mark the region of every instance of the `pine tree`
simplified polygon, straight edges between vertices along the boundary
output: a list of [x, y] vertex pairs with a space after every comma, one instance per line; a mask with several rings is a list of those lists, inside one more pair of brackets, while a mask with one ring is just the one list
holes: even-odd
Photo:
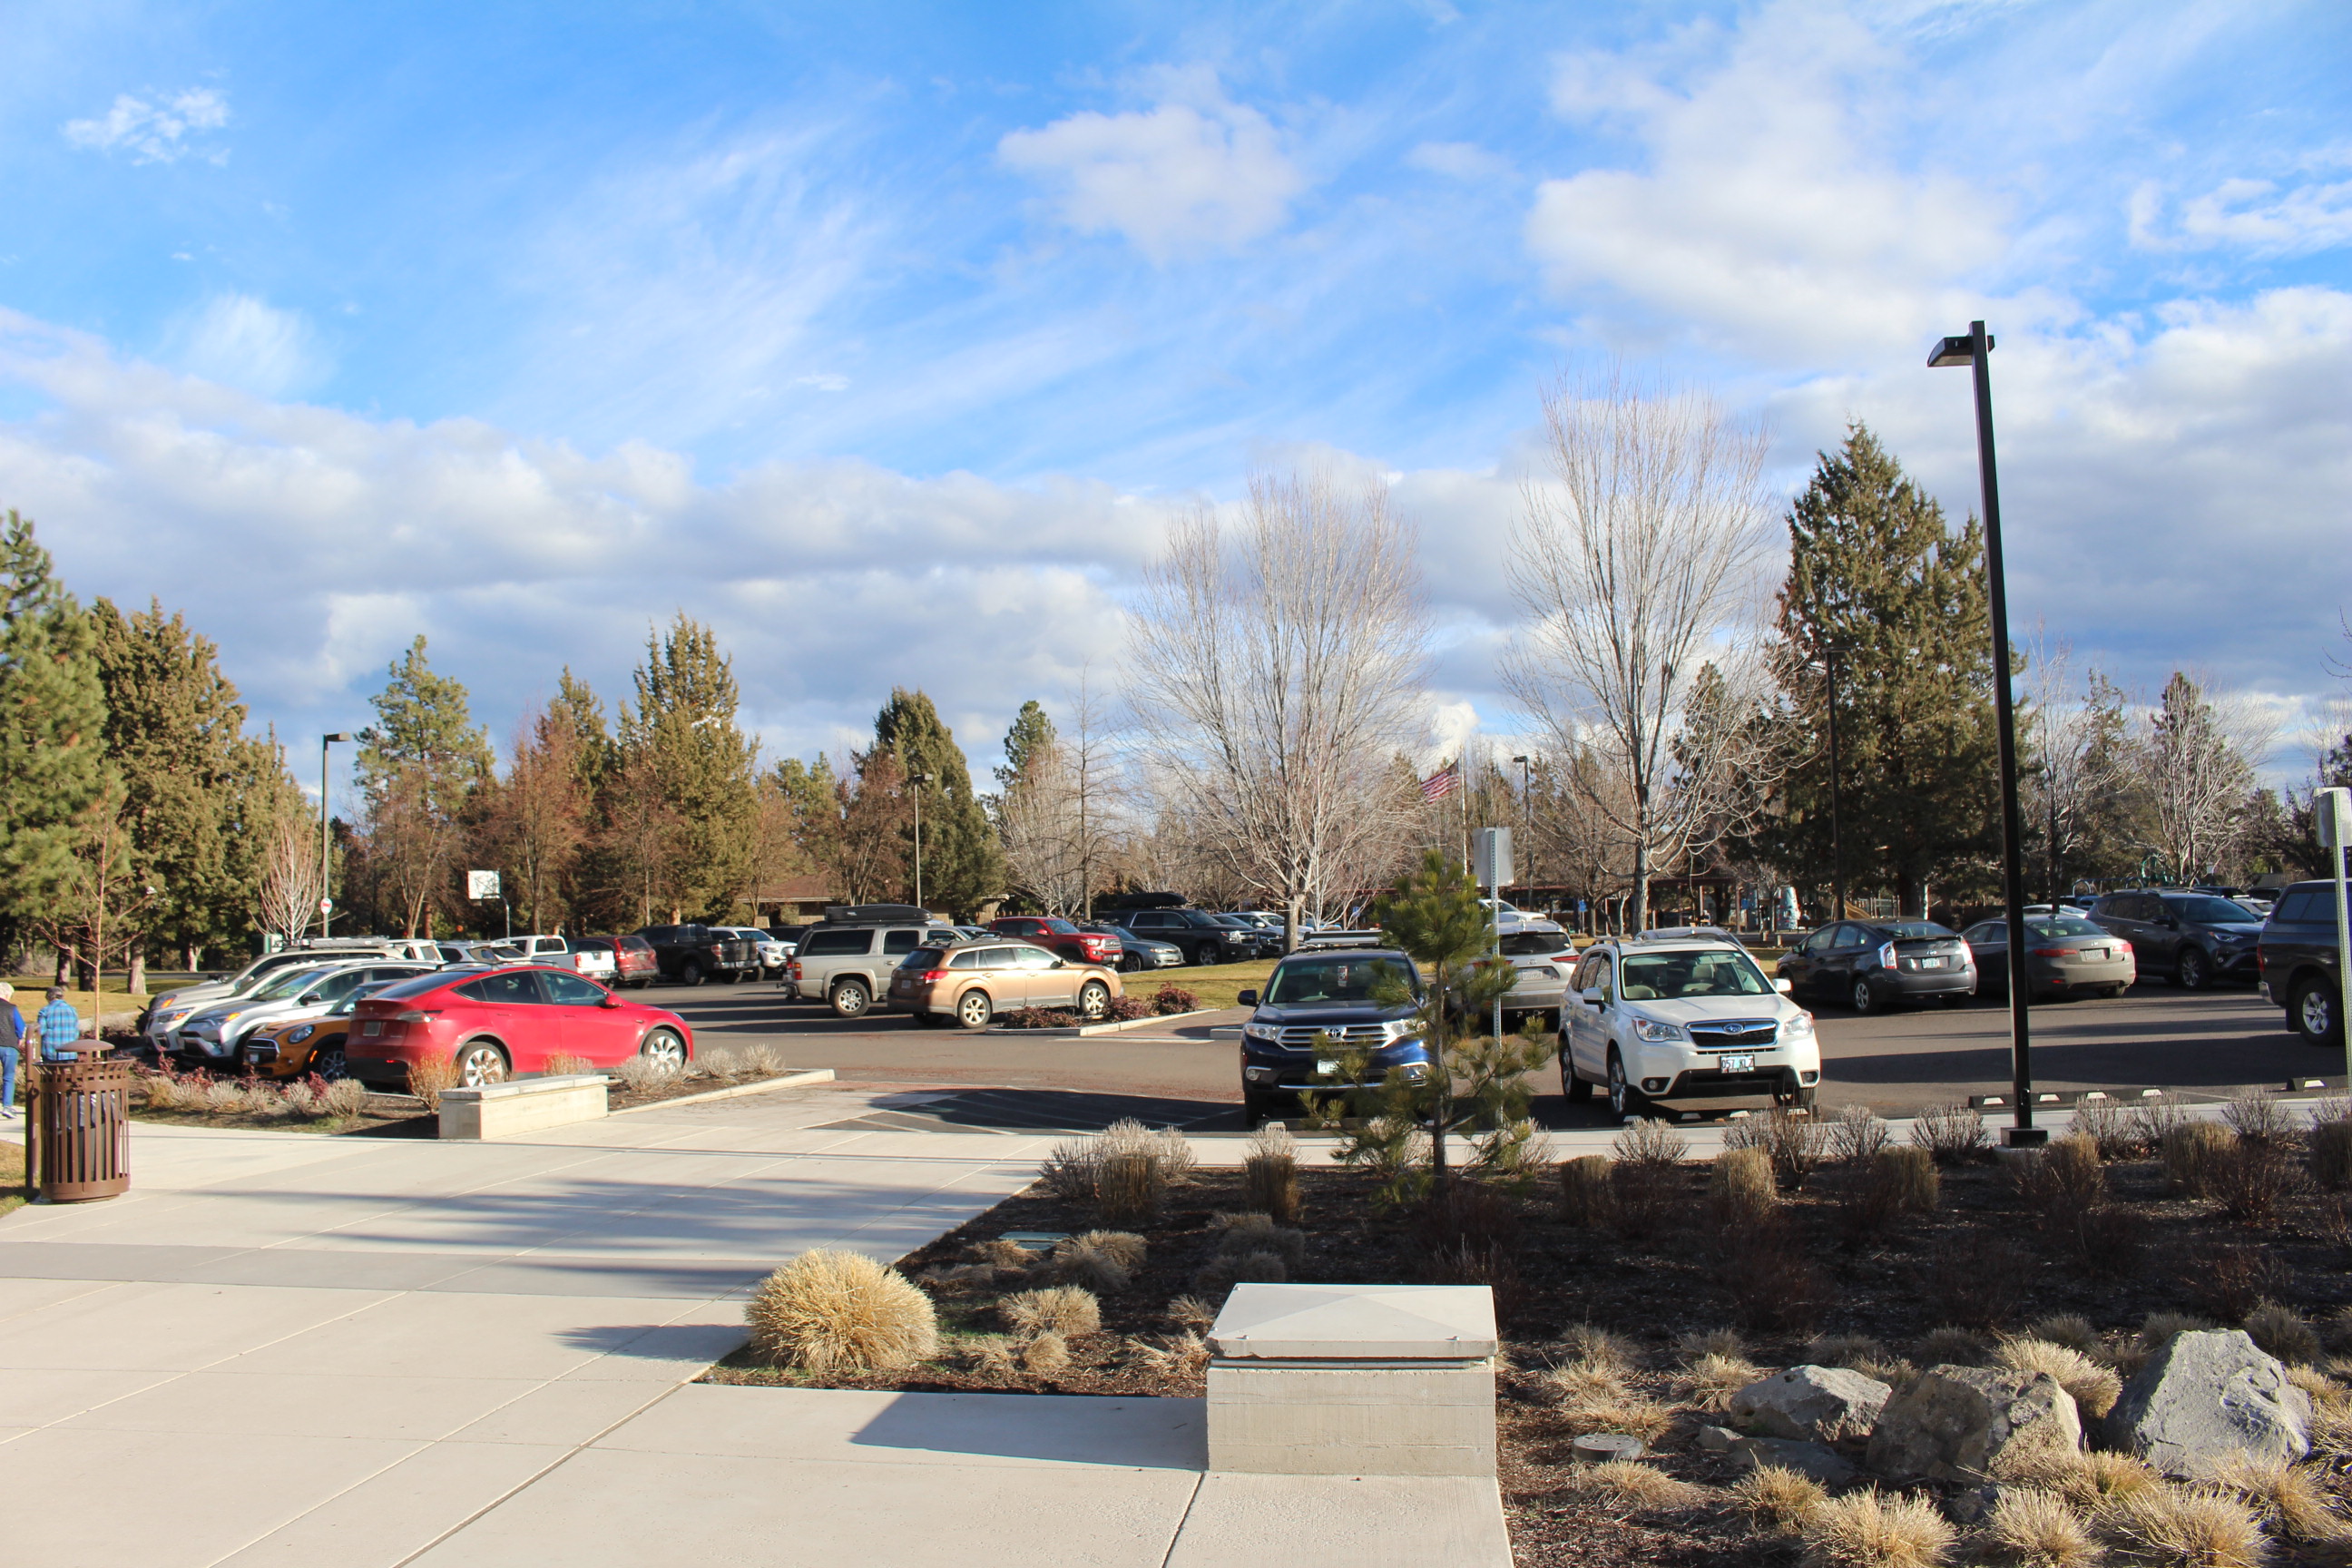
[[84, 816], [100, 801], [109, 783], [104, 756], [105, 706], [89, 618], [53, 575], [51, 557], [36, 541], [34, 524], [11, 510], [0, 530], [0, 916], [16, 922], [53, 914], [77, 872], [76, 853], [84, 837]]
[[492, 774], [492, 755], [485, 731], [471, 721], [467, 693], [461, 682], [431, 670], [425, 637], [419, 635], [401, 660], [388, 666], [388, 685], [371, 700], [378, 720], [360, 732], [355, 771], [368, 810], [368, 858], [396, 904], [407, 934], [415, 935], [435, 905], [456, 902], [450, 877], [473, 792]]
[[1008, 789], [1025, 775], [1033, 762], [1054, 745], [1056, 735], [1051, 720], [1038, 700], [1025, 700], [1006, 734], [1003, 743], [1006, 764], [993, 771], [1000, 787]]
[[[965, 915], [1003, 893], [1003, 868], [996, 837], [984, 808], [973, 794], [967, 760], [926, 693], [897, 689], [876, 720], [876, 746], [894, 755], [901, 779], [917, 773], [928, 776], [919, 786], [922, 826], [922, 880], [927, 898]], [[910, 863], [913, 834], [911, 816], [906, 830]]]
[[677, 819], [676, 858], [670, 868], [673, 918], [726, 920], [747, 889], [753, 868], [757, 832], [756, 770], [758, 744], [737, 727], [739, 695], [730, 659], [719, 648], [714, 633], [680, 612], [666, 633], [649, 633], [646, 664], [635, 673], [636, 704], [621, 714], [621, 750], [647, 767], [662, 805]]
[[1757, 839], [1766, 856], [1825, 886], [1832, 881], [1828, 704], [1834, 672], [1843, 871], [1849, 889], [1883, 886], [1921, 913], [1931, 877], [1948, 876], [1974, 858], [1977, 880], [1999, 841], [1990, 637], [1980, 528], [1973, 518], [1954, 532], [1937, 503], [1916, 486], [1862, 424], [1853, 424], [1839, 454], [1821, 454], [1814, 477], [1790, 513], [1790, 570], [1780, 592], [1776, 666], [1793, 754], [1804, 758], [1782, 784], [1780, 820]]

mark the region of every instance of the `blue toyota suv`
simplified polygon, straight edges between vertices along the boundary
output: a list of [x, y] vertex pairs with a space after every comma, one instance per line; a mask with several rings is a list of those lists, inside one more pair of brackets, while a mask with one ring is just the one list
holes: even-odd
[[[1248, 1124], [1254, 1127], [1296, 1101], [1301, 1089], [1339, 1091], [1380, 1083], [1392, 1068], [1403, 1068], [1409, 1079], [1425, 1078], [1432, 1069], [1432, 1054], [1421, 1037], [1416, 1010], [1423, 985], [1411, 958], [1394, 950], [1297, 952], [1276, 966], [1263, 994], [1248, 989], [1237, 993], [1236, 1003], [1255, 1009], [1243, 1029], [1241, 1051], [1242, 1085]], [[1361, 1086], [1330, 1078], [1339, 1062], [1331, 1043], [1369, 1052], [1369, 1082]], [[1390, 979], [1402, 979], [1417, 1001], [1391, 1004], [1375, 995]]]

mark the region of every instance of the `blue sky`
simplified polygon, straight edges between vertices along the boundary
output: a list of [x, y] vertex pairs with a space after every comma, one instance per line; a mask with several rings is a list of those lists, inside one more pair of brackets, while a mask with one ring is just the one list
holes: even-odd
[[257, 710], [299, 734], [348, 722], [395, 650], [421, 629], [501, 734], [565, 665], [617, 689], [650, 621], [681, 607], [715, 623], [738, 652], [751, 718], [780, 752], [840, 746], [897, 683], [929, 687], [978, 753], [1020, 703], [1116, 664], [1118, 606], [1172, 508], [1234, 498], [1253, 465], [1310, 462], [1384, 478], [1423, 531], [1449, 722], [1511, 728], [1492, 666], [1516, 619], [1500, 570], [1545, 383], [1612, 354], [1704, 383], [1770, 430], [1783, 489], [1853, 416], [1869, 420], [1957, 511], [1974, 501], [1965, 377], [1922, 369], [1927, 343], [1981, 313], [1994, 322], [2016, 609], [2094, 662], [2152, 690], [2177, 664], [2263, 696], [2293, 728], [2332, 696], [2352, 474], [2352, 14], [2338, 4], [1119, 6], [125, 5], [15, 5], [0, 23], [0, 502], [31, 513], [82, 593], [164, 599], [214, 635]]

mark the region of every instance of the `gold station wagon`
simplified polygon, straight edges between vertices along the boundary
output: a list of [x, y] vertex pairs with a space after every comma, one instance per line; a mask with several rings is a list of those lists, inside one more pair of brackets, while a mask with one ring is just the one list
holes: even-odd
[[953, 946], [929, 945], [911, 952], [893, 973], [887, 997], [888, 1005], [911, 1012], [919, 1026], [940, 1026], [951, 1021], [968, 1029], [985, 1028], [997, 1013], [1025, 1007], [1069, 1008], [1089, 1021], [1107, 1016], [1113, 1000], [1122, 994], [1120, 976], [1108, 966], [1070, 961], [1027, 942], [983, 939]]

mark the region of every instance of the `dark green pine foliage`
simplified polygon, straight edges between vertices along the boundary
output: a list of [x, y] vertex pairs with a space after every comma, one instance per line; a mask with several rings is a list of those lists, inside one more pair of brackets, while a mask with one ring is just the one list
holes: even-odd
[[1981, 528], [1972, 517], [1958, 531], [1859, 422], [1837, 454], [1822, 453], [1814, 477], [1789, 515], [1790, 571], [1780, 595], [1776, 669], [1800, 763], [1783, 784], [1783, 812], [1758, 847], [1796, 876], [1825, 889], [1832, 882], [1827, 668], [1835, 660], [1844, 879], [1850, 894], [1884, 889], [1915, 910], [1930, 879], [1961, 873], [1971, 893], [1991, 885], [1985, 866], [1999, 846], [1996, 743]]
[[474, 788], [491, 773], [493, 758], [485, 731], [471, 721], [467, 690], [460, 680], [435, 673], [428, 661], [426, 638], [419, 634], [402, 659], [387, 667], [388, 685], [370, 700], [379, 718], [360, 732], [355, 769], [361, 789], [373, 802], [383, 797], [399, 782], [412, 779], [420, 784], [434, 811], [454, 821]]
[[1009, 789], [1026, 776], [1032, 762], [1042, 757], [1052, 748], [1055, 733], [1051, 720], [1039, 702], [1033, 699], [1024, 702], [1003, 741], [1005, 764], [993, 771], [1001, 789]]
[[0, 530], [0, 914], [14, 932], [21, 921], [53, 914], [76, 874], [76, 854], [87, 828], [83, 818], [104, 792], [109, 777], [104, 756], [105, 706], [90, 619], [54, 576], [50, 556], [36, 541], [34, 523], [11, 510]]
[[[922, 876], [925, 899], [967, 916], [1003, 892], [1003, 868], [998, 839], [983, 806], [974, 795], [967, 760], [926, 693], [898, 689], [876, 719], [877, 745], [893, 753], [904, 773], [929, 774], [929, 781], [919, 786], [922, 828]], [[905, 828], [911, 858], [912, 819]]]
[[726, 921], [747, 889], [753, 871], [757, 811], [756, 777], [758, 744], [738, 728], [739, 690], [730, 658], [720, 652], [714, 632], [679, 612], [665, 634], [649, 634], [646, 663], [635, 672], [636, 705], [622, 714], [621, 747], [648, 763], [663, 804], [677, 821], [669, 877], [675, 906], [682, 917]]

